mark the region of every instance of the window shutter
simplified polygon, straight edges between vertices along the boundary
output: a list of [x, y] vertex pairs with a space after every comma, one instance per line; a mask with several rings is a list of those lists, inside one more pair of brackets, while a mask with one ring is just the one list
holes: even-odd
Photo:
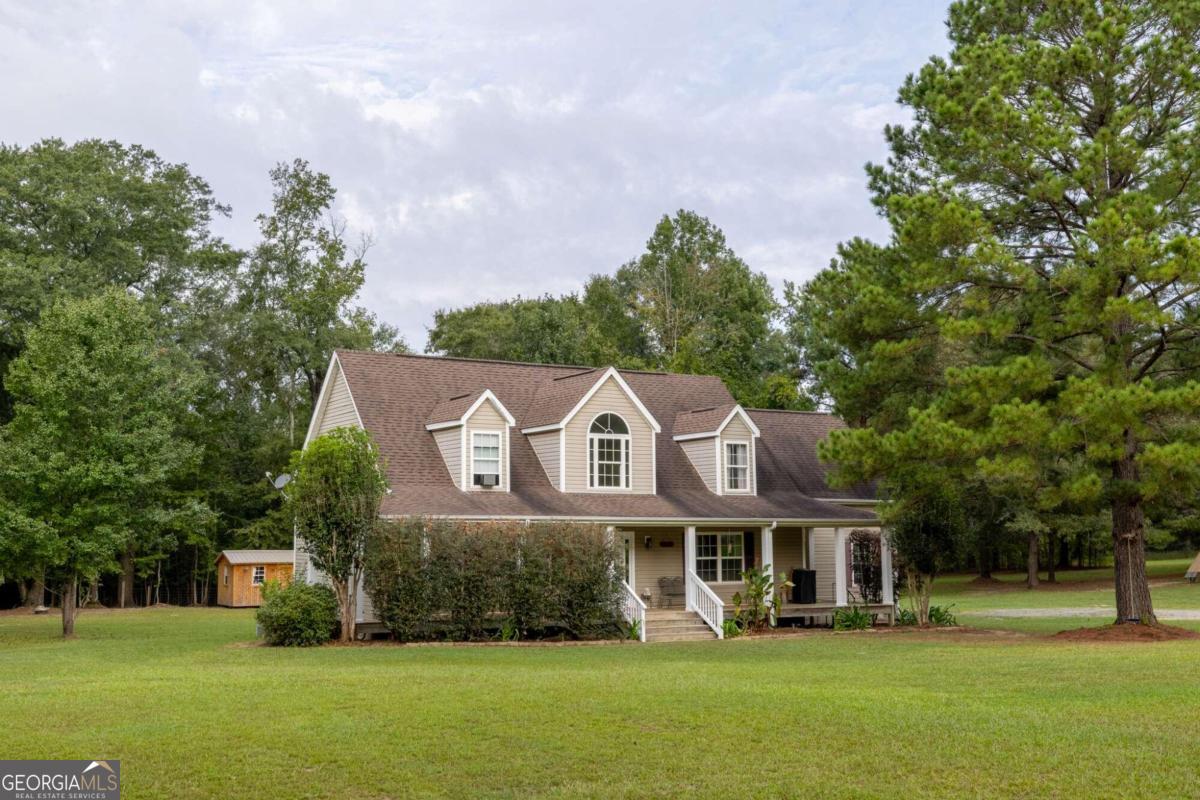
[[754, 532], [746, 530], [743, 534], [744, 539], [743, 548], [743, 571], [755, 566]]

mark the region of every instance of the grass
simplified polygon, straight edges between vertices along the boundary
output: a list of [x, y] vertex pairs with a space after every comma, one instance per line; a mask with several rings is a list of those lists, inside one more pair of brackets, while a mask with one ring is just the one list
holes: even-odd
[[[1048, 633], [1070, 628], [1107, 624], [1113, 620], [1106, 617], [1045, 617], [1033, 619], [1018, 619], [987, 616], [987, 612], [999, 609], [1111, 608], [1115, 605], [1111, 568], [1058, 571], [1056, 584], [1043, 583], [1036, 589], [1026, 589], [1024, 572], [996, 573], [992, 584], [976, 585], [974, 574], [958, 574], [939, 577], [934, 586], [934, 603], [953, 604], [955, 613], [960, 615], [960, 621], [978, 627]], [[1191, 584], [1182, 577], [1192, 558], [1176, 556], [1148, 561], [1147, 569], [1152, 585], [1152, 597], [1156, 609], [1200, 609], [1200, 583]], [[1168, 624], [1200, 630], [1200, 622], [1167, 620]]]
[[60, 641], [54, 618], [0, 615], [0, 752], [7, 758], [120, 758], [125, 797], [676, 797], [1107, 797], [1200, 795], [1195, 689], [1200, 683], [1200, 641], [1139, 645], [1070, 644], [1024, 633], [818, 633], [797, 638], [680, 644], [570, 647], [329, 647], [297, 651], [254, 646], [251, 613], [210, 608], [84, 612], [75, 641]]

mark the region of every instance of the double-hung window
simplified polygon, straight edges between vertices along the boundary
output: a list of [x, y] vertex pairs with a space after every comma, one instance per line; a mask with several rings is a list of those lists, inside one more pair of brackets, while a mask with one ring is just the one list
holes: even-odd
[[258, 586], [263, 584], [265, 581], [265, 566], [259, 565], [253, 567], [252, 581], [252, 585]]
[[696, 574], [703, 581], [720, 583], [739, 582], [744, 568], [744, 534], [740, 532], [724, 533], [696, 534]]
[[592, 489], [630, 489], [630, 429], [621, 417], [612, 413], [602, 413], [592, 422], [588, 434], [588, 486]]
[[501, 434], [497, 432], [472, 432], [472, 470], [474, 486], [498, 487], [500, 483], [500, 462]]
[[745, 442], [726, 442], [724, 446], [725, 458], [725, 491], [748, 491], [750, 487], [749, 478], [749, 445]]

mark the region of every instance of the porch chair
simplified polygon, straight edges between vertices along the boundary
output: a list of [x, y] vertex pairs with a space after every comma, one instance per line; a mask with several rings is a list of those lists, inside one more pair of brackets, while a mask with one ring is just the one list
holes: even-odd
[[668, 608], [672, 607], [676, 599], [681, 601], [684, 597], [683, 578], [676, 576], [666, 576], [658, 578], [658, 582], [660, 593], [660, 606], [664, 605]]

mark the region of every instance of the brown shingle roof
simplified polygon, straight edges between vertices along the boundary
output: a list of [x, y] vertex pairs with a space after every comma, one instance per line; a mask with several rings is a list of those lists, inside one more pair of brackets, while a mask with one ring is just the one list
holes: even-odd
[[457, 394], [438, 403], [430, 413], [426, 421], [427, 425], [460, 420], [464, 414], [468, 411], [473, 403], [487, 390], [481, 388], [471, 392]]
[[761, 434], [756, 446], [760, 492], [797, 491], [818, 498], [833, 498], [847, 500], [875, 500], [876, 494], [874, 485], [862, 485], [847, 489], [834, 489], [829, 486], [827, 478], [831, 467], [819, 459], [816, 446], [834, 430], [845, 428], [845, 424], [839, 417], [826, 413], [749, 409], [748, 413], [758, 427]]
[[736, 406], [733, 402], [717, 406], [713, 406], [682, 412], [676, 415], [673, 430], [673, 436], [679, 436], [713, 432], [724, 421]]
[[582, 372], [577, 371], [573, 374], [556, 376], [542, 382], [538, 388], [525, 414], [517, 416], [520, 428], [529, 428], [560, 423], [605, 372], [600, 369], [590, 369]]
[[[604, 372], [598, 369], [423, 356], [338, 351], [338, 357], [363, 422], [380, 447], [392, 492], [384, 500], [383, 513], [391, 515], [519, 516], [601, 517], [615, 519], [688, 518], [697, 519], [872, 519], [871, 512], [824, 503], [795, 488], [799, 483], [812, 487], [823, 482], [823, 469], [759, 457], [759, 496], [717, 496], [708, 491], [680, 447], [673, 439], [672, 421], [684, 410], [732, 405], [734, 399], [717, 377], [621, 370], [621, 376], [664, 429], [656, 438], [658, 495], [563, 493], [551, 486], [521, 427], [559, 422]], [[489, 388], [518, 421], [511, 437], [511, 492], [460, 492], [453, 484], [432, 436], [424, 427], [436, 406], [482, 389]], [[780, 470], [788, 475], [771, 477], [766, 473]], [[759, 412], [749, 412], [762, 429]], [[800, 445], [785, 443], [780, 446], [784, 451]], [[764, 429], [758, 453], [768, 437]], [[816, 463], [814, 439], [810, 461]], [[835, 496], [825, 489], [820, 496]]]

